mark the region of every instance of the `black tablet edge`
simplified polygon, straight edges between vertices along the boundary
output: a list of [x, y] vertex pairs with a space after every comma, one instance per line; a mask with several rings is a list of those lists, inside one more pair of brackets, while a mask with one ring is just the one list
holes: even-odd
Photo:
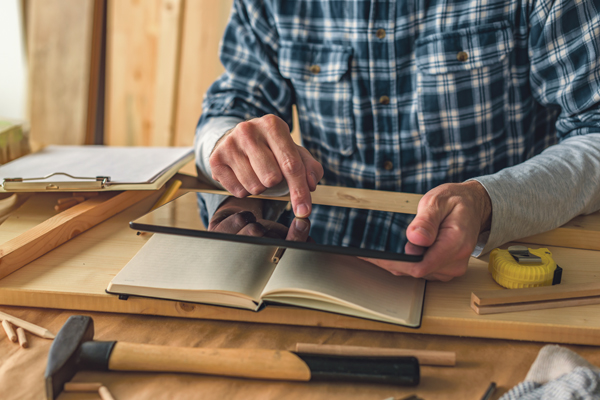
[[183, 236], [222, 240], [226, 241], [279, 247], [324, 252], [351, 256], [390, 260], [406, 262], [419, 262], [423, 260], [423, 255], [411, 255], [367, 249], [319, 244], [307, 242], [296, 242], [273, 238], [228, 234], [219, 232], [201, 231], [201, 230], [143, 224], [133, 221], [129, 221], [130, 228], [134, 230], [155, 233], [169, 234]]

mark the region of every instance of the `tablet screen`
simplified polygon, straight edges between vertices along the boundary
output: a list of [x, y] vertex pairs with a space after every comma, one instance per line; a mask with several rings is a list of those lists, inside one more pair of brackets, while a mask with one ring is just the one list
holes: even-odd
[[[189, 192], [129, 223], [131, 228], [140, 231], [181, 235], [274, 246], [285, 248], [294, 248], [364, 257], [413, 262], [422, 261], [422, 255], [410, 255], [404, 253], [406, 227], [410, 221], [406, 214], [313, 204], [313, 209], [309, 218], [299, 223], [290, 210], [289, 201], [252, 199], [241, 199], [206, 193]], [[295, 229], [308, 221], [308, 237]]]

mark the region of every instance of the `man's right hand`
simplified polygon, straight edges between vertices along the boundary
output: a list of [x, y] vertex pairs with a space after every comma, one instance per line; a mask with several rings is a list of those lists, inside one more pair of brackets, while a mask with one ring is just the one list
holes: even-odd
[[223, 187], [235, 196], [241, 198], [250, 195], [258, 195], [267, 189], [275, 186], [285, 178], [288, 184], [293, 211], [297, 218], [307, 218], [312, 210], [310, 192], [315, 190], [324, 173], [321, 164], [304, 148], [295, 144], [291, 137], [288, 125], [280, 118], [274, 115], [265, 116], [240, 123], [234, 128], [226, 133], [217, 143], [210, 156], [210, 163], [213, 179], [221, 183]]

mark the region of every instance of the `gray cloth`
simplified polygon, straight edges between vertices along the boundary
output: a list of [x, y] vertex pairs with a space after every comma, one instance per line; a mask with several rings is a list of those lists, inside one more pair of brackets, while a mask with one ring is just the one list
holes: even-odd
[[600, 370], [575, 353], [563, 347], [552, 345], [548, 345], [543, 347], [531, 367], [524, 381], [513, 388], [499, 399], [502, 400], [535, 400], [539, 399], [566, 400], [573, 400], [600, 399]]

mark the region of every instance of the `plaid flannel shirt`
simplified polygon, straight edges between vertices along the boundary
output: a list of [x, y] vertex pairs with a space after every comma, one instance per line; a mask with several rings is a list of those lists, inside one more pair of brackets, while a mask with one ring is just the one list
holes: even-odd
[[[235, 3], [222, 43], [220, 57], [226, 71], [207, 91], [199, 128], [215, 117], [253, 118], [275, 113], [292, 126], [292, 104], [297, 106], [303, 144], [324, 167], [323, 184], [422, 194], [445, 182], [461, 182], [525, 162], [551, 145], [572, 136], [600, 132], [598, 105], [600, 98], [600, 6], [598, 1], [566, 0], [436, 0], [426, 1], [304, 0], [240, 0]], [[335, 213], [323, 206], [314, 206], [311, 235], [324, 242], [393, 250], [404, 247], [405, 231], [413, 216], [363, 210]]]

